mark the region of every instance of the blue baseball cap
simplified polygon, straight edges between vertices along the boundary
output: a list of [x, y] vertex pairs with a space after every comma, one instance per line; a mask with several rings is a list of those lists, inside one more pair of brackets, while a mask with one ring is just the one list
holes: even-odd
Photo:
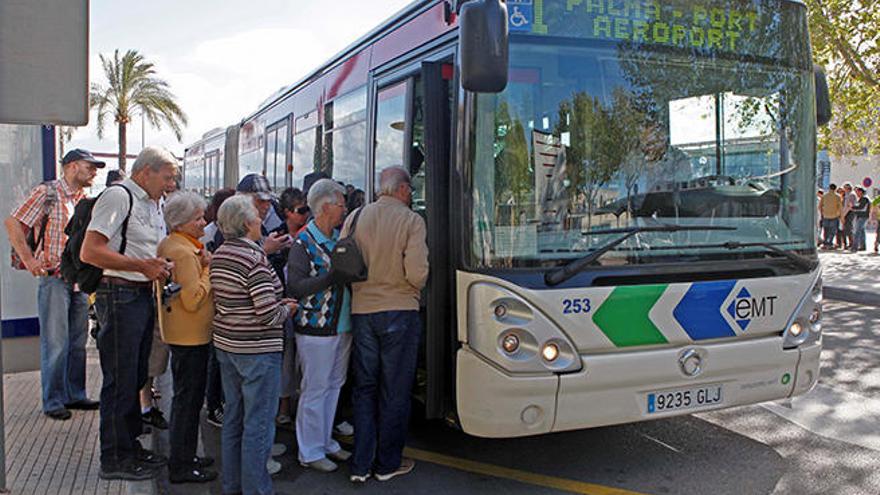
[[251, 194], [255, 194], [259, 199], [266, 200], [270, 200], [274, 198], [269, 182], [263, 175], [257, 174], [248, 174], [240, 181], [236, 189], [238, 192]]
[[70, 151], [65, 154], [62, 160], [62, 166], [72, 162], [82, 160], [93, 164], [98, 168], [104, 168], [107, 164], [103, 161], [101, 161], [94, 157], [90, 151], [78, 148]]

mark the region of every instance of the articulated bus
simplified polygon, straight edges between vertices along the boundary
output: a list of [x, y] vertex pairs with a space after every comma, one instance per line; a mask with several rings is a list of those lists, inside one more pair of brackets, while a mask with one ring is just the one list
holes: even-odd
[[[420, 0], [410, 5], [302, 80], [283, 89], [225, 133], [235, 144], [226, 143], [225, 184], [231, 186], [246, 173], [263, 173], [277, 189], [300, 187], [306, 174], [320, 170], [375, 200], [378, 174], [385, 166], [404, 165], [413, 175], [414, 208], [427, 221], [431, 276], [423, 298], [425, 329], [416, 391], [428, 417], [450, 419], [471, 435], [487, 437], [513, 437], [639, 421], [781, 399], [805, 393], [817, 383], [821, 346], [821, 280], [815, 240], [816, 131], [830, 116], [824, 74], [812, 64], [805, 4], [791, 0], [620, 1], [616, 0]], [[216, 186], [205, 166], [191, 175], [196, 189]]]

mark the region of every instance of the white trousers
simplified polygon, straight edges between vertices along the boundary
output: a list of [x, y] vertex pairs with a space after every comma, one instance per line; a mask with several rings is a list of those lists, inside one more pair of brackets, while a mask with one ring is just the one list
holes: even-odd
[[345, 383], [349, 362], [352, 340], [350, 332], [334, 336], [310, 336], [296, 333], [296, 357], [302, 376], [296, 418], [296, 433], [299, 451], [298, 456], [300, 462], [307, 463], [324, 458], [327, 454], [340, 451], [341, 447], [332, 437], [334, 418], [341, 387]]

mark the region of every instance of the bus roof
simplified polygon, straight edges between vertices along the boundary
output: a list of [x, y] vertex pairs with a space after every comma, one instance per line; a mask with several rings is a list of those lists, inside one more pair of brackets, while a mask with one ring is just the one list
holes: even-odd
[[251, 119], [266, 109], [274, 105], [295, 90], [327, 70], [332, 68], [372, 42], [407, 20], [412, 16], [419, 13], [427, 7], [445, 0], [416, 0], [411, 3], [388, 18], [372, 30], [365, 34], [333, 56], [329, 60], [294, 83], [283, 87], [260, 104], [258, 109], [242, 119], [242, 123]]

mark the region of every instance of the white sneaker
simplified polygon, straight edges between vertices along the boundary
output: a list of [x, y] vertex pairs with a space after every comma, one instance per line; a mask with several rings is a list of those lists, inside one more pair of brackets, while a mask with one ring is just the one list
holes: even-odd
[[326, 458], [322, 458], [315, 461], [309, 462], [304, 462], [300, 461], [300, 465], [307, 468], [313, 469], [317, 471], [327, 473], [332, 472], [338, 469], [338, 465], [332, 461]]
[[279, 443], [273, 443], [270, 453], [272, 457], [276, 457], [284, 455], [287, 451], [287, 447], [283, 444]]
[[414, 460], [407, 458], [402, 458], [401, 463], [398, 469], [392, 472], [385, 474], [376, 474], [376, 479], [381, 482], [387, 481], [397, 476], [404, 475], [410, 473], [413, 469], [415, 464]]
[[280, 472], [282, 467], [281, 463], [273, 459], [269, 459], [266, 464], [267, 470], [270, 475], [274, 475]]
[[354, 428], [351, 424], [346, 421], [334, 426], [334, 431], [337, 435], [346, 436], [352, 436], [354, 433]]
[[371, 477], [371, 473], [367, 472], [369, 473], [367, 473], [363, 475], [353, 475], [355, 474], [350, 475], [349, 479], [351, 483], [364, 483]]

